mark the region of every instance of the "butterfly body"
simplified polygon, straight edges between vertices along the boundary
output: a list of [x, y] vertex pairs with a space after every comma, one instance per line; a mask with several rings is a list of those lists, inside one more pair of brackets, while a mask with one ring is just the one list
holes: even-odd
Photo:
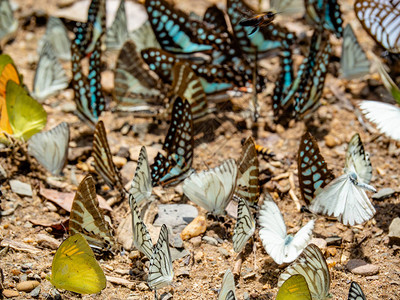
[[253, 27], [253, 29], [249, 34], [249, 36], [251, 36], [261, 27], [266, 26], [272, 22], [275, 18], [276, 13], [275, 13], [271, 11], [268, 11], [263, 13], [257, 14], [251, 17], [242, 19], [238, 24], [244, 27]]

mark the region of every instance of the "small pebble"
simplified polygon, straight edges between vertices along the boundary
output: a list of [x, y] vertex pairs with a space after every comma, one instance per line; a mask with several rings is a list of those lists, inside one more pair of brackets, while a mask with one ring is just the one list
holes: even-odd
[[38, 286], [39, 286], [40, 283], [37, 281], [24, 281], [17, 284], [16, 287], [18, 291], [30, 292], [31, 291]]
[[375, 200], [379, 201], [380, 200], [384, 200], [384, 199], [389, 197], [393, 195], [393, 194], [397, 192], [394, 189], [390, 188], [385, 188], [381, 189], [376, 193], [372, 195], [372, 199]]
[[198, 216], [190, 223], [185, 227], [181, 233], [181, 236], [182, 240], [185, 240], [198, 236], [206, 231], [207, 227], [206, 224], [206, 220], [204, 216]]
[[315, 238], [311, 239], [310, 243], [312, 243], [319, 247], [320, 250], [324, 253], [326, 252], [327, 246], [327, 241], [325, 239], [319, 238]]
[[40, 286], [37, 286], [37, 287], [33, 289], [30, 293], [31, 296], [35, 298], [39, 296], [41, 290]]
[[389, 227], [389, 231], [388, 235], [390, 243], [400, 245], [400, 217], [396, 217], [398, 218], [393, 219]]
[[142, 282], [137, 285], [137, 289], [140, 291], [148, 291], [149, 289], [148, 285], [146, 283]]
[[368, 276], [374, 275], [378, 273], [379, 271], [379, 266], [374, 265], [366, 262], [360, 259], [351, 259], [347, 264], [346, 266], [348, 270], [352, 273], [357, 275]]
[[337, 144], [336, 140], [333, 136], [328, 134], [324, 137], [325, 143], [327, 147], [332, 148], [336, 146]]
[[203, 253], [202, 251], [198, 251], [200, 252], [196, 252], [194, 258], [195, 262], [200, 263], [203, 259], [204, 254]]
[[226, 258], [229, 258], [230, 257], [230, 253], [224, 248], [220, 247], [218, 248], [218, 252]]
[[11, 189], [14, 193], [25, 196], [32, 196], [32, 192], [31, 185], [26, 183], [24, 183], [18, 180], [10, 180], [10, 183]]
[[218, 242], [215, 238], [207, 236], [205, 236], [201, 239], [204, 241], [208, 244], [215, 246], [219, 245], [218, 244]]
[[7, 298], [9, 298], [18, 297], [19, 295], [18, 291], [16, 291], [8, 289], [4, 289], [2, 292], [3, 296]]
[[198, 237], [191, 238], [190, 241], [194, 247], [199, 247], [201, 244], [201, 240], [202, 240], [200, 236], [196, 236]]

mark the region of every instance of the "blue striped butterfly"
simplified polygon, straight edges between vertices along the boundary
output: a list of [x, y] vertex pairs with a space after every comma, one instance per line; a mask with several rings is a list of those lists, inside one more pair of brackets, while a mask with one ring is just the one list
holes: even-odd
[[193, 150], [194, 146], [193, 137], [193, 129], [192, 114], [190, 104], [187, 100], [178, 97], [174, 102], [171, 117], [171, 123], [162, 148], [166, 151], [166, 156], [160, 153], [158, 153], [151, 168], [152, 184], [155, 186], [160, 184], [164, 186], [168, 186], [173, 184], [177, 184], [188, 176], [189, 171], [190, 172], [193, 159]]
[[226, 24], [225, 16], [224, 12], [215, 5], [211, 5], [213, 6], [208, 7], [204, 14], [203, 18], [203, 22], [204, 22], [212, 26], [212, 29], [216, 32], [220, 34], [223, 33], [229, 34], [228, 27], [227, 22]]
[[256, 52], [258, 57], [261, 57], [272, 50], [283, 48], [288, 48], [294, 41], [295, 35], [284, 28], [278, 25], [271, 23], [264, 27], [260, 28], [249, 37], [253, 30], [253, 27], [243, 27], [240, 23], [243, 19], [244, 16], [250, 17], [254, 16], [254, 10], [242, 0], [227, 0], [227, 12], [233, 29], [234, 35], [240, 45], [242, 51], [253, 59], [255, 59]]
[[377, 43], [390, 52], [396, 53], [400, 53], [400, 31], [399, 27], [400, 23], [400, 1], [384, 0], [356, 0], [354, 4], [354, 9], [356, 16], [364, 28]]
[[96, 171], [104, 180], [110, 188], [116, 188], [120, 195], [121, 199], [124, 199], [125, 195], [125, 190], [122, 181], [121, 177], [113, 161], [112, 156], [107, 139], [106, 131], [104, 125], [103, 121], [100, 120], [96, 125], [94, 133], [93, 144], [93, 148], [92, 155], [94, 159], [94, 166]]
[[100, 58], [101, 60], [101, 39], [99, 38], [96, 43], [95, 48], [89, 60], [89, 73], [87, 77], [82, 73], [82, 68], [81, 61], [82, 57], [79, 49], [79, 45], [76, 44], [76, 40], [74, 40], [71, 46], [72, 60], [71, 58], [72, 68], [72, 85], [74, 92], [74, 99], [77, 106], [77, 115], [83, 120], [92, 128], [93, 128], [103, 110], [104, 112], [106, 103], [103, 95], [101, 89]]
[[351, 286], [350, 287], [348, 296], [348, 300], [366, 300], [366, 297], [358, 283], [354, 282], [351, 282]]
[[7, 43], [8, 41], [14, 37], [17, 31], [18, 27], [18, 20], [14, 18], [12, 9], [9, 0], [1, 0], [0, 3], [0, 47], [1, 47]]
[[370, 63], [365, 53], [358, 42], [358, 41], [350, 24], [347, 24], [344, 30], [343, 37], [341, 58], [340, 62], [342, 74], [344, 78], [349, 79], [359, 78], [369, 73]]
[[124, 43], [128, 38], [128, 32], [127, 19], [125, 7], [125, 0], [120, 0], [120, 4], [118, 8], [113, 22], [110, 28], [107, 29], [106, 36], [106, 43], [107, 49], [113, 50], [121, 48]]
[[338, 4], [337, 0], [305, 0], [306, 13], [306, 17], [310, 23], [314, 23], [318, 29], [322, 27], [334, 33], [338, 38], [342, 37], [343, 31], [342, 25], [343, 23], [339, 4]]
[[315, 244], [309, 244], [295, 261], [285, 269], [285, 270], [280, 276], [278, 280], [278, 287], [282, 287], [284, 283], [291, 277], [298, 274], [304, 276], [308, 286], [312, 299], [326, 299], [332, 297], [329, 295], [330, 283], [330, 275], [328, 266], [320, 249]]
[[54, 49], [51, 42], [46, 39], [41, 50], [39, 61], [37, 66], [34, 78], [33, 87], [33, 91], [32, 93], [35, 98], [39, 100], [43, 100], [67, 88], [69, 84], [69, 80], [61, 64], [56, 56]]

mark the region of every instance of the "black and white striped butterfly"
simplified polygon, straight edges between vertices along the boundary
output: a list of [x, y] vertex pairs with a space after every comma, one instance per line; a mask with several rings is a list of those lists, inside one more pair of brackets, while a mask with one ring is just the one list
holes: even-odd
[[67, 159], [69, 142], [70, 133], [68, 124], [66, 122], [62, 122], [57, 126], [48, 131], [38, 133], [32, 136], [28, 142], [28, 153], [36, 158], [37, 161], [42, 165], [50, 172], [54, 175], [60, 175], [65, 165]]
[[236, 299], [235, 290], [235, 284], [234, 277], [230, 269], [228, 269], [225, 273], [223, 279], [220, 291], [218, 296], [218, 300], [234, 300]]
[[366, 300], [366, 297], [358, 283], [354, 282], [351, 282], [351, 286], [350, 287], [348, 296], [348, 300]]
[[9, 0], [1, 0], [0, 3], [0, 46], [2, 46], [6, 43], [11, 39], [12, 39], [17, 31], [18, 27], [18, 20], [14, 18], [13, 12], [11, 6], [9, 2]]
[[39, 61], [37, 66], [34, 78], [32, 95], [39, 100], [44, 100], [49, 97], [67, 88], [69, 84], [69, 80], [63, 68], [55, 54], [54, 49], [52, 45], [49, 41], [45, 40], [44, 44], [41, 50], [40, 55]]
[[364, 28], [377, 43], [387, 50], [394, 53], [400, 53], [400, 2], [391, 0], [356, 0], [354, 4], [354, 8], [356, 16], [359, 20]]
[[144, 201], [149, 200], [151, 196], [152, 192], [151, 172], [148, 160], [147, 152], [145, 146], [142, 146], [139, 155], [136, 169], [134, 177], [131, 183], [131, 187], [129, 191], [130, 195], [132, 195], [138, 204], [139, 205]]
[[94, 159], [94, 166], [97, 173], [102, 177], [109, 187], [114, 188], [120, 193], [121, 200], [125, 198], [125, 190], [122, 181], [121, 177], [113, 161], [112, 156], [107, 139], [106, 131], [104, 125], [103, 121], [99, 121], [96, 125], [94, 134], [93, 143], [92, 155]]
[[289, 263], [295, 260], [300, 254], [310, 241], [315, 222], [313, 219], [304, 226], [293, 236], [287, 234], [286, 226], [282, 215], [279, 209], [267, 191], [266, 193], [266, 198], [260, 210], [259, 220], [260, 228], [259, 235], [265, 250], [277, 264]]
[[129, 202], [131, 210], [132, 218], [133, 242], [134, 246], [142, 253], [148, 258], [151, 259], [153, 252], [153, 244], [149, 233], [146, 226], [141, 219], [139, 211], [137, 206], [137, 202], [133, 195], [130, 192], [129, 197]]
[[126, 11], [125, 8], [125, 0], [120, 0], [120, 4], [118, 8], [113, 22], [110, 28], [107, 29], [106, 36], [106, 45], [107, 49], [111, 50], [120, 49], [124, 43], [129, 37], [128, 31]]
[[[254, 233], [256, 224], [253, 216], [248, 205], [246, 200], [240, 197], [236, 197], [238, 198], [237, 219], [233, 235], [233, 248], [236, 253], [238, 253], [242, 251], [246, 245], [247, 241], [251, 238]], [[235, 199], [235, 194], [234, 197]]]
[[365, 53], [361, 47], [358, 41], [350, 24], [347, 24], [344, 30], [343, 36], [342, 49], [341, 61], [340, 62], [342, 74], [344, 78], [349, 79], [359, 78], [369, 73], [370, 63]]
[[70, 235], [81, 233], [85, 238], [93, 249], [99, 251], [110, 251], [114, 244], [114, 239], [109, 225], [105, 220], [104, 215], [99, 206], [96, 193], [95, 183], [91, 175], [87, 175], [79, 185], [73, 201], [69, 223], [69, 231]]
[[322, 189], [318, 191], [309, 208], [313, 213], [320, 213], [335, 217], [345, 225], [351, 225], [364, 223], [372, 218], [376, 212], [370, 200], [366, 194], [365, 190], [376, 192], [375, 188], [369, 185], [372, 175], [372, 168], [368, 153], [366, 153], [359, 134], [355, 134], [349, 143], [346, 155], [346, 161], [343, 175], [333, 180]]
[[50, 42], [53, 47], [55, 55], [60, 59], [67, 61], [71, 60], [71, 42], [68, 36], [68, 33], [64, 25], [60, 19], [56, 17], [50, 16], [47, 22], [45, 35], [44, 35], [39, 43], [39, 47], [38, 52], [40, 53], [43, 46], [46, 42], [46, 41]]
[[236, 162], [232, 159], [227, 159], [222, 164], [215, 168], [190, 175], [183, 183], [183, 192], [191, 201], [202, 207], [212, 214], [217, 215], [221, 215], [225, 214], [225, 209], [231, 200], [232, 197], [235, 190], [237, 175], [237, 167]]
[[280, 276], [278, 280], [278, 287], [281, 287], [285, 281], [294, 275], [299, 274], [303, 276], [307, 282], [312, 298], [313, 299], [326, 299], [330, 297], [329, 293], [330, 285], [330, 276], [327, 264], [320, 249], [315, 244], [309, 244], [295, 261], [289, 266], [285, 270]]
[[148, 277], [147, 279], [149, 287], [157, 293], [157, 290], [168, 285], [172, 282], [174, 275], [171, 255], [169, 246], [168, 233], [168, 228], [164, 223], [161, 228], [160, 234], [157, 242], [153, 249], [152, 255], [150, 259], [150, 263]]

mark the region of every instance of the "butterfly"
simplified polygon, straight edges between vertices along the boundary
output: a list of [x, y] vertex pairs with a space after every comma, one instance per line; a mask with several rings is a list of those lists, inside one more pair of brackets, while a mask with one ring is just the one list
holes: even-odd
[[69, 233], [72, 235], [78, 233], [82, 234], [88, 242], [91, 247], [96, 251], [102, 252], [103, 251], [110, 251], [114, 244], [114, 239], [109, 225], [105, 220], [104, 213], [100, 210], [96, 192], [95, 183], [91, 175], [87, 175], [80, 183], [74, 198], [71, 210], [69, 224]]
[[139, 156], [135, 173], [134, 177], [131, 183], [131, 187], [129, 193], [136, 201], [139, 204], [144, 201], [150, 199], [152, 191], [151, 172], [148, 160], [147, 152], [145, 146], [142, 146], [140, 150]]
[[261, 13], [248, 17], [246, 17], [239, 22], [239, 26], [240, 25], [244, 27], [253, 27], [253, 29], [249, 34], [249, 36], [252, 36], [255, 32], [259, 30], [260, 27], [264, 27], [268, 25], [275, 20], [276, 13], [272, 11], [267, 11], [262, 13]]
[[67, 88], [69, 84], [69, 80], [62, 66], [58, 60], [55, 54], [53, 47], [51, 43], [46, 40], [41, 50], [39, 61], [35, 74], [33, 85], [33, 95], [36, 99], [43, 100], [58, 92]]
[[125, 7], [125, 0], [120, 0], [120, 4], [116, 13], [115, 18], [110, 28], [107, 29], [106, 38], [106, 43], [107, 49], [113, 50], [114, 49], [120, 49], [121, 47], [128, 38], [129, 34], [128, 33], [127, 19]]
[[36, 134], [32, 136], [28, 143], [28, 153], [36, 158], [36, 160], [54, 175], [60, 175], [65, 165], [67, 159], [70, 134], [69, 126], [66, 122], [62, 122], [51, 130], [45, 132], [41, 132]]
[[289, 48], [295, 39], [295, 35], [279, 25], [271, 23], [266, 26], [259, 28], [256, 32], [252, 32], [254, 28], [248, 27], [243, 27], [240, 23], [243, 19], [243, 14], [249, 18], [253, 17], [255, 14], [253, 9], [242, 0], [227, 0], [227, 12], [233, 29], [234, 35], [240, 46], [240, 49], [253, 60], [256, 58], [255, 55], [259, 58], [263, 57], [269, 52], [276, 49], [285, 48]]
[[228, 26], [225, 19], [225, 15], [224, 12], [215, 5], [211, 5], [213, 6], [208, 7], [205, 12], [203, 18], [203, 22], [206, 23], [211, 26], [214, 31], [220, 34], [223, 33], [227, 34], [229, 33], [228, 28]]
[[87, 54], [91, 54], [98, 47], [99, 49], [102, 43], [102, 38], [106, 32], [106, 0], [92, 0], [89, 7], [88, 12], [87, 23], [76, 22], [73, 31], [75, 33], [75, 37], [73, 41], [75, 45], [81, 56], [85, 56]]
[[354, 282], [351, 282], [351, 286], [350, 287], [348, 296], [348, 300], [366, 300], [366, 297], [358, 283]]
[[0, 46], [4, 46], [8, 41], [14, 37], [17, 31], [18, 27], [18, 21], [14, 18], [12, 9], [10, 4], [8, 0], [1, 0], [0, 3]]
[[225, 273], [223, 279], [220, 291], [218, 296], [218, 300], [234, 300], [236, 299], [235, 290], [235, 283], [233, 275], [230, 269], [228, 269]]
[[304, 276], [311, 294], [312, 299], [325, 299], [329, 297], [330, 279], [329, 269], [321, 251], [315, 244], [309, 244], [295, 261], [285, 269], [285, 270], [280, 276], [278, 280], [278, 287], [281, 287], [291, 276], [299, 274]]
[[246, 200], [238, 196], [237, 222], [234, 229], [233, 238], [233, 248], [236, 253], [241, 252], [244, 248], [248, 240], [254, 233], [256, 224]]
[[[400, 125], [397, 120], [400, 120], [400, 108], [392, 104], [375, 101], [362, 101], [358, 104], [367, 119], [377, 125], [378, 130], [393, 139], [400, 141], [400, 133], [398, 129]], [[384, 66], [378, 58], [375, 58], [374, 61], [380, 75], [382, 81], [386, 89], [390, 92], [392, 96], [399, 105], [400, 103], [400, 90], [385, 69]]]
[[166, 94], [168, 89], [166, 85], [152, 74], [142, 59], [134, 42], [128, 40], [123, 45], [118, 56], [116, 66], [114, 73], [114, 96], [121, 105], [138, 106], [144, 106], [150, 103], [153, 104], [161, 104]]
[[241, 156], [237, 162], [238, 171], [235, 194], [253, 203], [257, 203], [259, 196], [259, 164], [256, 150], [254, 141], [252, 137], [247, 138], [242, 146], [242, 152]]
[[279, 290], [277, 295], [276, 300], [312, 300], [311, 294], [304, 276], [299, 274], [295, 274], [288, 278], [282, 285]]
[[161, 49], [161, 47], [153, 31], [151, 24], [149, 20], [145, 21], [140, 27], [130, 33], [129, 36], [130, 40], [133, 41], [136, 47], [136, 50], [139, 55], [141, 51], [148, 48], [156, 48]]
[[[5, 109], [1, 109], [1, 129], [5, 131], [11, 130], [10, 134], [15, 138], [20, 140], [27, 141], [31, 138], [31, 136], [41, 131], [45, 127], [47, 120], [47, 114], [42, 105], [28, 95], [25, 89], [13, 80], [9, 79], [6, 84]], [[8, 119], [9, 124], [4, 123]], [[3, 69], [2, 78], [4, 73]]]
[[[271, 149], [256, 143], [254, 143], [257, 154], [263, 156], [265, 158], [274, 157], [275, 155]], [[242, 139], [241, 144], [242, 142], [242, 147], [246, 139]]]
[[170, 91], [170, 99], [176, 96], [186, 99], [190, 103], [193, 120], [197, 120], [202, 118], [208, 113], [207, 102], [207, 98], [200, 80], [197, 76], [193, 71], [190, 66], [181, 62], [179, 62], [174, 65], [172, 72], [173, 72], [173, 80], [172, 85]]
[[118, 189], [122, 200], [125, 196], [125, 190], [122, 181], [121, 177], [113, 161], [112, 156], [107, 139], [106, 131], [104, 125], [103, 121], [100, 120], [96, 125], [93, 141], [93, 149], [92, 153], [94, 160], [94, 164], [96, 172], [103, 178], [109, 187]]
[[58, 289], [63, 289], [82, 294], [94, 294], [99, 292], [106, 287], [106, 278], [90, 247], [85, 239], [81, 234], [77, 233], [64, 240], [57, 250], [52, 263], [52, 273], [50, 279], [51, 284]]
[[333, 180], [335, 177], [332, 171], [328, 167], [323, 157], [320, 152], [317, 142], [313, 136], [307, 131], [302, 137], [300, 143], [298, 154], [298, 171], [299, 183], [302, 196], [308, 206], [313, 200], [317, 192], [318, 192]]
[[198, 173], [194, 173], [185, 180], [183, 184], [183, 192], [189, 199], [191, 201], [202, 207], [212, 214], [217, 215], [224, 214], [225, 209], [230, 201], [235, 190], [236, 181], [238, 172], [236, 162], [232, 159], [228, 159], [216, 168]]
[[270, 8], [272, 11], [276, 11], [283, 15], [299, 14], [304, 15], [304, 9], [305, 11], [304, 2], [300, 0], [270, 0]]
[[318, 28], [322, 27], [334, 33], [337, 38], [341, 38], [343, 33], [342, 23], [343, 23], [339, 4], [338, 4], [337, 0], [327, 0], [323, 1], [315, 0], [305, 0], [306, 15], [306, 19], [311, 23], [315, 24]]
[[259, 222], [261, 228], [259, 232], [260, 237], [263, 243], [264, 248], [277, 264], [289, 263], [296, 259], [310, 241], [315, 222], [314, 220], [311, 220], [294, 235], [287, 235], [286, 227], [281, 213], [278, 207], [275, 203], [270, 195], [266, 192], [266, 199], [260, 209]]
[[101, 77], [100, 70], [101, 48], [101, 39], [99, 38], [96, 44], [93, 52], [90, 57], [89, 64], [89, 72], [87, 77], [82, 73], [81, 58], [81, 54], [79, 49], [80, 45], [76, 44], [77, 40], [74, 40], [71, 47], [72, 59], [71, 61], [72, 65], [72, 71], [73, 75], [72, 80], [72, 85], [74, 92], [74, 99], [77, 106], [77, 115], [83, 120], [92, 128], [94, 128], [94, 124], [96, 123], [101, 112], [105, 110], [105, 100], [101, 90]]
[[42, 48], [47, 42], [51, 43], [55, 54], [59, 59], [68, 61], [71, 60], [71, 42], [68, 36], [68, 33], [63, 23], [60, 19], [56, 17], [50, 16], [47, 22], [46, 32], [41, 41], [40, 39], [38, 52], [40, 53]]
[[360, 224], [367, 221], [373, 217], [375, 210], [371, 202], [365, 192], [365, 190], [376, 192], [375, 188], [369, 185], [372, 175], [372, 168], [369, 157], [369, 154], [365, 152], [360, 136], [356, 133], [350, 141], [348, 147], [346, 155], [346, 161], [343, 175], [333, 180], [321, 190], [317, 193], [309, 208], [312, 212], [325, 214], [330, 216], [332, 215], [345, 225], [349, 225]]
[[153, 246], [151, 238], [146, 226], [143, 222], [140, 216], [139, 211], [137, 207], [137, 201], [131, 192], [129, 195], [129, 202], [131, 210], [132, 218], [133, 241], [134, 245], [139, 251], [145, 255], [150, 259], [151, 259], [153, 252]]
[[343, 78], [350, 79], [359, 78], [369, 73], [370, 63], [359, 43], [350, 24], [347, 24], [344, 30], [343, 37], [341, 61], [340, 62]]
[[376, 42], [388, 51], [395, 53], [400, 53], [400, 34], [398, 30], [398, 22], [400, 15], [400, 9], [399, 2], [388, 0], [375, 0], [365, 1], [355, 0], [354, 7], [355, 14], [363, 27]]
[[193, 141], [193, 131], [192, 116], [190, 104], [187, 100], [177, 97], [173, 105], [171, 120], [170, 126], [163, 145], [163, 149], [166, 153], [166, 157], [159, 152], [155, 158], [151, 168], [151, 174], [153, 187], [159, 184], [166, 186], [178, 183], [187, 177], [192, 165], [193, 157], [193, 150], [194, 146]]
[[168, 285], [172, 282], [174, 275], [172, 262], [170, 250], [169, 246], [168, 231], [167, 225], [163, 224], [161, 228], [160, 234], [157, 242], [153, 249], [152, 255], [150, 259], [150, 263], [148, 277], [147, 279], [149, 287], [156, 292], [159, 289]]

